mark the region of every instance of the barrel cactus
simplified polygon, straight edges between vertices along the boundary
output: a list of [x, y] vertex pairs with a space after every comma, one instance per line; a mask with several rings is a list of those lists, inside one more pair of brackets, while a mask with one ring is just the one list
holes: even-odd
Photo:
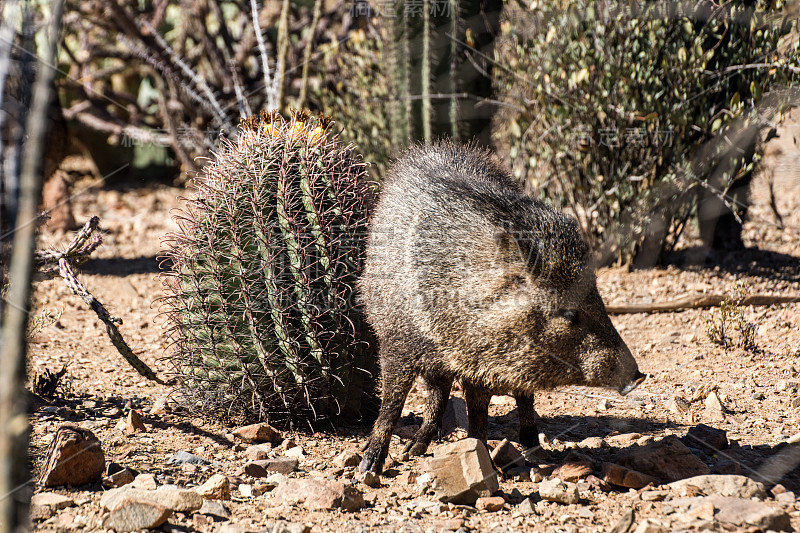
[[284, 425], [353, 422], [374, 412], [377, 363], [374, 344], [355, 298], [355, 284], [363, 259], [367, 220], [372, 194], [366, 179], [366, 166], [349, 146], [341, 146], [326, 117], [311, 118], [307, 112], [295, 112], [289, 121], [274, 113], [243, 120], [236, 142], [223, 140], [216, 154], [200, 173], [195, 194], [174, 217], [180, 229], [166, 238], [165, 256], [170, 264], [162, 279], [167, 292], [163, 302], [172, 346], [166, 357], [171, 360], [185, 404], [213, 416], [223, 415], [234, 421], [267, 421]]

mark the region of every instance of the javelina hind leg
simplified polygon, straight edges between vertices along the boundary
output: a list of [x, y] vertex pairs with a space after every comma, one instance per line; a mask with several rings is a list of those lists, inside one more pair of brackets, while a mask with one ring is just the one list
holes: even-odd
[[480, 440], [485, 444], [488, 437], [488, 408], [492, 394], [487, 389], [473, 385], [464, 383], [465, 400], [467, 407], [468, 421], [469, 425], [468, 432], [468, 436]]
[[429, 376], [423, 375], [424, 386], [427, 392], [427, 397], [423, 409], [423, 423], [406, 449], [411, 455], [421, 455], [425, 453], [431, 441], [438, 431], [449, 397], [452, 384], [452, 380], [438, 376]]
[[392, 434], [399, 418], [406, 398], [417, 374], [408, 368], [402, 368], [397, 363], [401, 363], [405, 359], [395, 353], [387, 354], [388, 348], [381, 347], [381, 356], [382, 399], [379, 414], [372, 431], [359, 468], [361, 472], [369, 471], [380, 473], [387, 455]]
[[533, 448], [539, 446], [538, 430], [535, 422], [534, 399], [533, 395], [517, 394], [515, 396], [520, 427], [519, 436], [519, 442], [526, 448]]

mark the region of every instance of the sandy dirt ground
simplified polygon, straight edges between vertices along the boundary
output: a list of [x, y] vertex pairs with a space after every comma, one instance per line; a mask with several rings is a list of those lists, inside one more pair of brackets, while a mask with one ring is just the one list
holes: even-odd
[[[573, 450], [599, 462], [619, 451], [612, 446], [582, 448], [583, 439], [638, 432], [646, 440], [686, 433], [691, 426], [704, 423], [726, 431], [731, 444], [724, 454], [704, 457], [712, 469], [726, 465], [762, 482], [764, 464], [787, 447], [783, 442], [800, 430], [800, 303], [745, 308], [738, 320], [755, 325], [756, 351], [718, 346], [707, 337], [707, 325], [720, 311], [705, 309], [655, 314], [620, 314], [611, 317], [649, 379], [625, 399], [610, 391], [572, 387], [538, 393], [535, 402], [551, 463], [558, 464]], [[34, 310], [52, 309], [64, 312], [56, 323], [33, 334], [30, 345], [30, 375], [69, 366], [58, 398], [37, 400], [32, 426], [31, 465], [36, 476], [57, 427], [67, 421], [77, 423], [97, 434], [108, 460], [155, 476], [158, 483], [193, 488], [217, 472], [232, 476], [245, 461], [244, 446], [230, 435], [232, 428], [180, 412], [151, 412], [154, 404], [172, 391], [140, 377], [115, 351], [97, 317], [58, 278], [37, 283]], [[538, 490], [535, 482], [509, 478], [500, 480], [505, 507], [497, 513], [453, 506], [419, 510], [414, 504], [419, 498], [433, 498], [388, 476], [375, 488], [352, 481], [364, 494], [368, 506], [356, 512], [308, 511], [276, 502], [269, 493], [248, 497], [234, 488], [230, 521], [207, 523], [176, 513], [163, 528], [168, 531], [214, 531], [233, 524], [245, 530], [258, 530], [277, 518], [313, 526], [313, 531], [561, 531], [608, 531], [628, 509], [634, 509], [637, 523], [648, 517], [668, 520], [673, 511], [668, 502], [644, 501], [636, 490], [604, 492], [583, 486], [579, 504], [565, 505], [543, 502], [534, 514], [521, 515], [514, 506]], [[752, 206], [745, 230], [747, 250], [716, 257], [701, 265], [687, 265], [679, 253], [668, 267], [630, 272], [621, 268], [598, 271], [598, 287], [607, 304], [662, 302], [697, 293], [729, 293], [736, 282], [743, 282], [751, 294], [800, 294], [800, 157], [795, 138], [800, 138], [800, 127], [785, 128], [769, 162], [775, 173], [755, 179]], [[80, 270], [80, 278], [112, 314], [125, 320], [120, 329], [137, 354], [163, 376], [170, 368], [163, 359], [167, 343], [156, 299], [163, 293], [157, 276], [162, 236], [176, 227], [169, 214], [185, 190], [168, 187], [97, 187], [88, 182], [74, 202], [78, 222], [99, 215], [104, 243]], [[354, 469], [333, 468], [332, 459], [343, 451], [358, 451], [369, 428], [346, 428], [337, 433], [283, 432], [304, 451], [295, 478], [331, 477], [350, 483]], [[101, 483], [57, 490], [77, 503], [33, 524], [36, 530], [89, 531], [102, 529]], [[517, 426], [513, 399], [495, 396], [490, 409], [490, 439], [516, 438]], [[390, 447], [396, 473], [423, 472], [425, 457], [399, 460], [406, 438], [398, 436]], [[130, 408], [141, 410], [147, 431], [128, 436], [116, 426]], [[172, 466], [166, 459], [184, 449], [214, 462], [209, 466]], [[800, 495], [800, 468], [796, 465], [768, 483], [768, 489], [776, 482]], [[414, 425], [423, 398], [416, 388], [406, 405], [403, 422]], [[704, 407], [704, 396], [714, 390], [726, 409], [725, 415], [712, 416]], [[787, 507], [793, 528], [800, 530], [800, 501]], [[64, 244], [68, 237], [43, 234], [41, 246]], [[675, 396], [688, 402], [685, 412], [669, 406]], [[770, 180], [782, 226], [770, 206]], [[443, 439], [450, 442], [466, 435], [458, 429]], [[243, 476], [241, 483], [258, 484], [258, 480]]]

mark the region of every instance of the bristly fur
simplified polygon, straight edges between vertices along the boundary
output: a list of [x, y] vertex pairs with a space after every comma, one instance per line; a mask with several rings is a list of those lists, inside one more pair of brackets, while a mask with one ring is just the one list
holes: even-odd
[[364, 273], [358, 284], [367, 317], [379, 338], [382, 384], [382, 407], [361, 469], [380, 470], [392, 430], [414, 378], [421, 375], [429, 393], [422, 426], [412, 442], [411, 453], [423, 453], [437, 429], [454, 379], [462, 381], [468, 405], [471, 435], [486, 440], [488, 403], [492, 393], [515, 395], [520, 406], [522, 443], [531, 446], [539, 439], [533, 420], [533, 391], [571, 384], [624, 388], [641, 377], [633, 357], [612, 324], [597, 290], [589, 250], [574, 219], [522, 194], [509, 175], [488, 151], [442, 142], [407, 149], [388, 174], [372, 219]]

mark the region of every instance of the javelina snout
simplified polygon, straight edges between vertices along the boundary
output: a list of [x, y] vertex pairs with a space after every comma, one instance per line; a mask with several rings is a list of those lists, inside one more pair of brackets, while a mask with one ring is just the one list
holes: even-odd
[[627, 393], [643, 379], [634, 358], [612, 324], [598, 291], [589, 251], [576, 221], [536, 200], [522, 195], [505, 171], [486, 151], [445, 143], [410, 148], [391, 168], [372, 218], [364, 272], [358, 284], [367, 319], [376, 332], [380, 345], [382, 404], [360, 468], [380, 472], [392, 433], [414, 379], [419, 375], [427, 392], [422, 424], [409, 445], [411, 454], [423, 454], [439, 427], [454, 378], [462, 383], [468, 410], [469, 436], [486, 441], [488, 430], [488, 404], [492, 394], [510, 394], [516, 398], [520, 420], [520, 442], [526, 446], [538, 445], [538, 432], [534, 422], [533, 391], [571, 384], [610, 387]]

